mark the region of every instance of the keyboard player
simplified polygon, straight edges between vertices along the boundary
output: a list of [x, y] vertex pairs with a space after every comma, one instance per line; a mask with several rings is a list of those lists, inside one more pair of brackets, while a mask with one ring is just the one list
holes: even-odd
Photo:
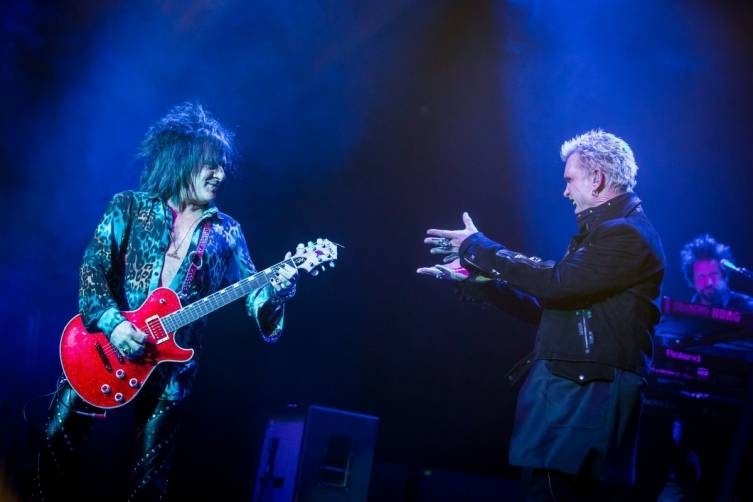
[[[731, 248], [708, 234], [704, 234], [687, 243], [681, 251], [681, 265], [684, 276], [688, 284], [694, 291], [691, 303], [746, 313], [753, 313], [753, 297], [729, 289], [729, 271], [721, 265], [725, 260], [733, 262]], [[701, 500], [698, 483], [702, 473], [703, 459], [699, 458], [696, 452], [689, 448], [685, 433], [686, 423], [683, 417], [679, 416], [673, 421], [672, 458], [669, 477], [659, 498], [661, 502]], [[751, 438], [750, 429], [753, 422], [753, 378], [749, 375], [746, 392], [747, 396], [727, 453], [717, 500], [733, 500], [735, 495], [747, 497], [752, 494], [738, 483], [739, 474], [747, 459], [751, 454]]]
[[691, 302], [735, 311], [753, 313], [753, 297], [731, 290], [728, 285], [729, 271], [721, 265], [723, 260], [733, 261], [730, 247], [719, 242], [710, 235], [706, 234], [698, 237], [685, 245], [681, 253], [681, 260], [683, 273], [688, 283], [695, 291]]

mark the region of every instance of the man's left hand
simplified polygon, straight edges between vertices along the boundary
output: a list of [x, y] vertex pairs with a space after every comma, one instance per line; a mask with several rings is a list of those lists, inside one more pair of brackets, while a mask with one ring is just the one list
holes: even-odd
[[465, 239], [478, 231], [468, 213], [464, 211], [462, 218], [465, 228], [461, 230], [453, 230], [431, 229], [427, 230], [427, 235], [431, 236], [424, 239], [424, 243], [431, 245], [430, 254], [444, 254], [443, 264], [439, 264], [429, 267], [424, 267], [417, 269], [417, 274], [428, 275], [440, 280], [463, 281], [470, 279], [474, 282], [485, 282], [490, 279], [480, 276], [472, 277], [468, 270], [461, 265], [459, 258], [459, 249]]
[[[298, 278], [298, 269], [288, 264], [286, 264], [276, 270], [275, 277], [270, 281], [274, 291], [274, 295], [272, 301], [276, 303], [282, 303], [292, 298], [296, 292], [296, 282]], [[292, 255], [289, 251], [284, 258], [289, 259]]]
[[472, 282], [481, 283], [492, 280], [483, 276], [471, 276], [468, 270], [463, 267], [460, 263], [459, 258], [456, 258], [448, 263], [435, 265], [431, 267], [424, 267], [417, 269], [417, 274], [428, 275], [437, 279], [460, 282], [468, 280]]
[[469, 274], [468, 270], [461, 266], [457, 258], [448, 263], [440, 265], [435, 265], [431, 267], [423, 267], [416, 270], [417, 274], [427, 275], [442, 280], [448, 280], [461, 282], [466, 280], [469, 278]]

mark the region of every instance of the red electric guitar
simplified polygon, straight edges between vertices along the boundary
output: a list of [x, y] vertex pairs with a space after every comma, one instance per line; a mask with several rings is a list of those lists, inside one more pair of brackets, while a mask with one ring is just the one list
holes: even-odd
[[315, 242], [309, 242], [307, 246], [299, 245], [295, 254], [285, 260], [184, 307], [175, 292], [165, 287], [156, 289], [137, 310], [122, 312], [125, 318], [147, 334], [144, 353], [136, 359], [131, 360], [125, 357], [113, 346], [102, 332], [90, 332], [84, 327], [80, 314], [70, 320], [63, 331], [60, 344], [60, 358], [65, 376], [73, 388], [86, 402], [99, 408], [110, 409], [125, 405], [136, 396], [158, 364], [165, 362], [186, 362], [193, 357], [194, 349], [184, 349], [175, 342], [174, 333], [180, 328], [276, 280], [278, 269], [287, 264], [315, 275], [328, 264], [333, 267], [337, 256], [337, 245], [326, 239], [319, 239]]

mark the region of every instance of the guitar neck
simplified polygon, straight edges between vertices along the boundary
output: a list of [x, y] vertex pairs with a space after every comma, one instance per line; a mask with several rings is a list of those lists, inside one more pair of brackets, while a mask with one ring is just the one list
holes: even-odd
[[266, 285], [270, 283], [270, 277], [276, 274], [277, 270], [287, 264], [296, 267], [295, 263], [292, 259], [288, 259], [274, 265], [213, 293], [161, 319], [166, 332], [174, 332], [183, 327]]

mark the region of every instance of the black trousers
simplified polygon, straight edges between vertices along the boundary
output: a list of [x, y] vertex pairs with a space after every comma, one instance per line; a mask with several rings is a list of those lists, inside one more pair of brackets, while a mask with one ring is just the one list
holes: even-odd
[[[41, 448], [38, 455], [33, 497], [37, 500], [53, 501], [76, 499], [77, 487], [72, 486], [78, 475], [80, 450], [96, 419], [94, 415], [103, 411], [84, 402], [65, 380], [55, 395], [43, 435]], [[181, 420], [184, 401], [168, 401], [159, 399], [159, 393], [145, 388], [130, 405], [136, 407], [136, 458], [131, 471], [131, 484], [127, 500], [162, 500], [166, 497], [175, 439]]]
[[606, 484], [585, 476], [573, 475], [553, 470], [526, 468], [522, 470], [519, 488], [519, 502], [601, 502], [624, 501], [630, 499], [622, 497], [617, 486]]

